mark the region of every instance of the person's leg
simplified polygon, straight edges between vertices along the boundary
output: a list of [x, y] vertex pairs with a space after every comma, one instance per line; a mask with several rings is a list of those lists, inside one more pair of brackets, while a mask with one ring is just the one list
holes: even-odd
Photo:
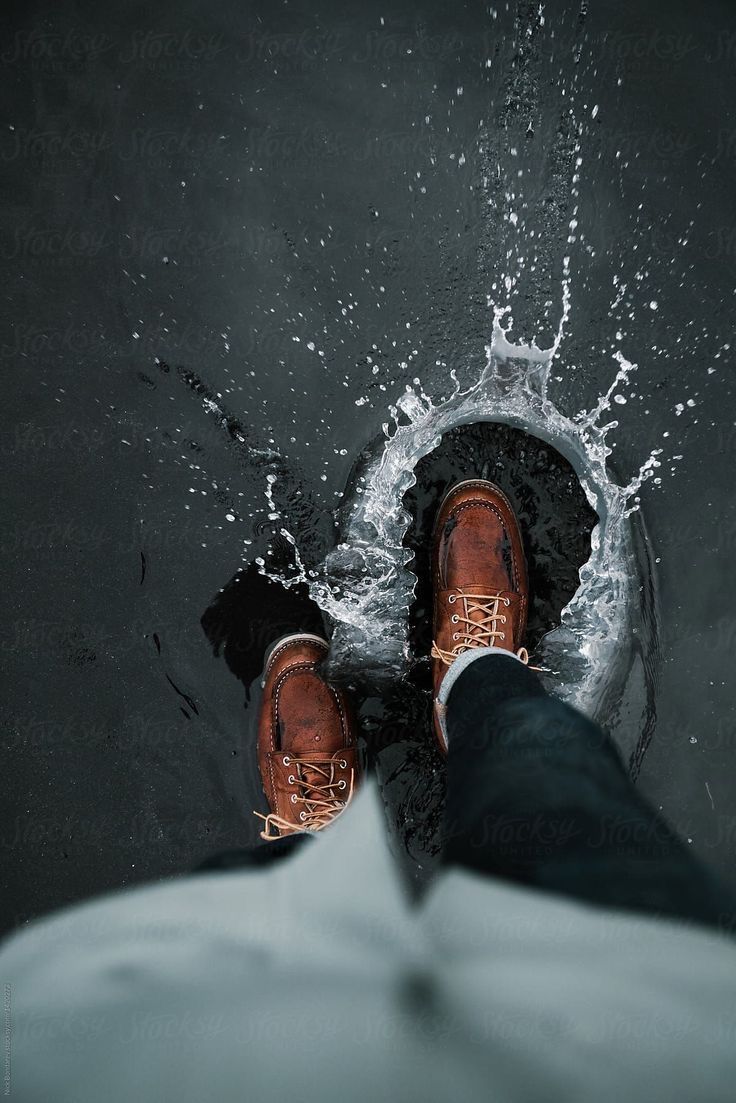
[[451, 668], [440, 691], [449, 743], [445, 861], [543, 889], [569, 895], [590, 903], [684, 918], [731, 930], [736, 909], [736, 896], [703, 866], [634, 787], [616, 749], [603, 730], [574, 709], [545, 693], [535, 673], [507, 652], [486, 649], [467, 654]]

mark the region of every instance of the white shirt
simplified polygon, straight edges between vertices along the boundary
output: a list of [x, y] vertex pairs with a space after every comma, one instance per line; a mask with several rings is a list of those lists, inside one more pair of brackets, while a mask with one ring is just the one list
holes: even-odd
[[317, 839], [268, 869], [188, 876], [104, 897], [35, 923], [6, 942], [0, 954], [0, 980], [10, 985], [11, 1097], [27, 1103], [280, 1103], [474, 1101], [713, 1103], [736, 1100], [736, 947], [729, 938], [696, 927], [601, 909], [458, 870], [440, 874], [420, 907], [408, 905], [385, 841], [385, 826], [374, 784], [368, 782], [341, 818]]

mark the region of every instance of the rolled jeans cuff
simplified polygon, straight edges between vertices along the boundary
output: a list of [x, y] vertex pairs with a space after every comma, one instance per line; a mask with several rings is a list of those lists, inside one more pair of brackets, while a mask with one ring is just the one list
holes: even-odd
[[438, 720], [446, 746], [448, 739], [446, 720], [447, 703], [451, 690], [462, 673], [475, 661], [496, 656], [505, 657], [519, 663], [523, 662], [514, 652], [498, 647], [491, 646], [475, 648], [467, 651], [452, 662], [440, 685], [436, 701], [436, 711]]

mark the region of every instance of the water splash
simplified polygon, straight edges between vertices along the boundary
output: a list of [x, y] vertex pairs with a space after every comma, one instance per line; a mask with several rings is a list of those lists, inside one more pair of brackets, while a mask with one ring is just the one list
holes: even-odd
[[330, 676], [380, 685], [399, 677], [409, 663], [408, 616], [416, 579], [409, 567], [410, 554], [402, 542], [411, 519], [403, 506], [403, 495], [415, 483], [414, 469], [418, 461], [437, 446], [443, 434], [460, 425], [486, 420], [514, 425], [550, 443], [572, 464], [599, 522], [592, 534], [590, 558], [580, 570], [580, 587], [562, 613], [560, 627], [545, 636], [536, 654], [550, 671], [544, 677], [552, 691], [588, 712], [594, 713], [623, 656], [621, 642], [629, 629], [638, 585], [632, 555], [630, 515], [638, 508], [638, 491], [660, 464], [655, 449], [625, 487], [613, 481], [607, 468], [608, 436], [618, 423], [615, 419], [601, 425], [601, 418], [611, 407], [617, 389], [637, 367], [617, 352], [618, 371], [609, 388], [592, 407], [571, 417], [562, 412], [547, 394], [552, 365], [560, 350], [569, 313], [569, 285], [564, 279], [562, 316], [554, 340], [548, 348], [512, 343], [507, 336], [512, 326], [506, 309], [494, 307], [491, 343], [486, 346], [486, 362], [478, 380], [464, 390], [452, 372], [454, 390], [446, 397], [434, 399], [415, 381], [390, 409], [382, 441], [364, 453], [355, 475], [353, 490], [340, 513], [340, 541], [317, 570], [306, 570], [298, 556], [297, 542], [284, 526], [282, 533], [296, 549], [295, 571], [290, 576], [270, 575], [288, 586], [302, 581], [333, 624]]

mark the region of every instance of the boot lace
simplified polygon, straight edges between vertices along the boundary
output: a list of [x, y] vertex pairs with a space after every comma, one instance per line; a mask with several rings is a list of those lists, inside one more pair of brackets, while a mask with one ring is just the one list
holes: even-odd
[[[352, 798], [354, 786], [354, 771], [350, 770], [350, 783], [336, 777], [336, 765], [347, 766], [346, 760], [331, 758], [305, 760], [285, 754], [283, 763], [294, 767], [295, 772], [288, 777], [289, 783], [297, 787], [291, 795], [291, 804], [304, 806], [299, 813], [298, 822], [292, 821], [273, 813], [267, 815], [257, 812], [253, 813], [264, 821], [264, 829], [259, 833], [262, 839], [270, 841], [288, 834], [320, 831], [341, 814]], [[335, 795], [335, 790], [346, 790], [345, 797]]]
[[[505, 640], [505, 630], [497, 627], [507, 622], [507, 617], [500, 609], [510, 607], [510, 600], [499, 592], [489, 595], [469, 594], [459, 590], [459, 594], [450, 594], [447, 599], [449, 604], [461, 603], [462, 613], [456, 612], [451, 616], [452, 623], [459, 626], [453, 634], [453, 640], [458, 641], [450, 651], [439, 648], [433, 641], [431, 652], [432, 657], [439, 659], [448, 666], [462, 653], [473, 648], [495, 646], [497, 640]], [[529, 656], [526, 648], [520, 647], [516, 652], [517, 657], [528, 666]]]

